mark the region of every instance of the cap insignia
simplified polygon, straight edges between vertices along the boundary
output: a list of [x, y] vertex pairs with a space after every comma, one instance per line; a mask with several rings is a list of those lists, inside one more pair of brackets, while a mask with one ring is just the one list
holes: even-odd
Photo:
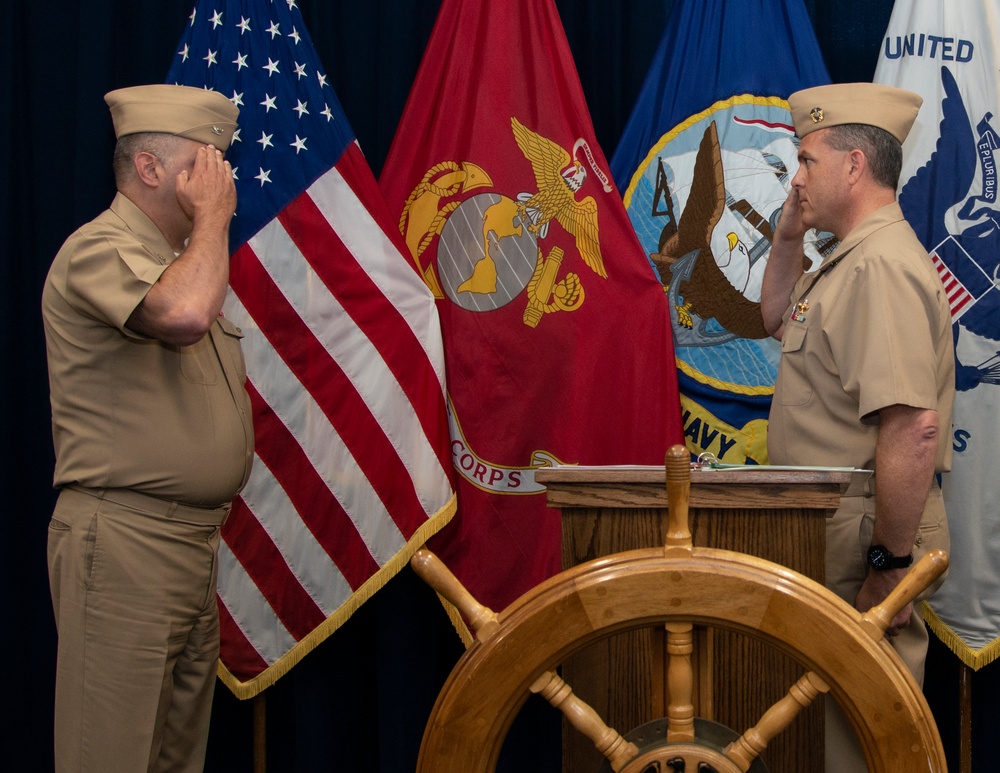
[[211, 130], [216, 136], [222, 135], [223, 131], [224, 131], [222, 127], [213, 125]]
[[819, 107], [815, 107], [811, 109], [810, 114], [813, 123], [819, 123], [824, 120], [824, 116], [823, 109]]

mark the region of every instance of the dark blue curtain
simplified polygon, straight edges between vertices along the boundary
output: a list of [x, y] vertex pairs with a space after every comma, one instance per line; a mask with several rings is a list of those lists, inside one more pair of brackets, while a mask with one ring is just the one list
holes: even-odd
[[[55, 634], [47, 586], [45, 552], [47, 522], [54, 501], [47, 383], [39, 306], [41, 286], [52, 257], [67, 234], [105, 208], [114, 193], [110, 162], [113, 140], [102, 95], [113, 88], [162, 81], [193, 3], [189, 0], [52, 0], [6, 3], [0, 32], [1, 174], [7, 193], [0, 211], [0, 364], [0, 489], [7, 492], [0, 507], [2, 534], [4, 708], [2, 770], [43, 772], [52, 770], [51, 727]], [[407, 570], [394, 580], [326, 642], [266, 693], [268, 771], [413, 770], [424, 724], [435, 696], [462, 648], [433, 594]], [[381, 168], [438, 9], [439, 0], [299, 0], [308, 28], [361, 145], [377, 176]], [[557, 0], [590, 106], [599, 143], [612, 155], [672, 6], [672, 0]], [[839, 82], [871, 80], [892, 0], [805, 0], [832, 79]], [[549, 707], [530, 702], [511, 731], [501, 759], [501, 770], [558, 770], [559, 719]], [[239, 702], [222, 686], [217, 692], [207, 770], [228, 773], [252, 771], [252, 702]], [[931, 654], [927, 688], [953, 767], [957, 767], [957, 660], [935, 642]], [[998, 709], [990, 704], [996, 667], [975, 674], [978, 770], [991, 769], [983, 729], [994, 723]]]

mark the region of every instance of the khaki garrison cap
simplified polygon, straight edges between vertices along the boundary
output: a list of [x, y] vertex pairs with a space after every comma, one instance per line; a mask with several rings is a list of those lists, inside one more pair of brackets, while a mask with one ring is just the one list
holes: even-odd
[[889, 132], [902, 144], [911, 128], [923, 99], [913, 92], [881, 84], [862, 83], [824, 85], [799, 91], [787, 97], [797, 135], [801, 138], [815, 130], [843, 124], [863, 124], [875, 126]]
[[236, 128], [239, 110], [230, 100], [218, 92], [187, 86], [158, 84], [125, 88], [113, 91], [104, 96], [111, 112], [116, 137], [143, 132], [159, 132], [183, 137], [214, 146], [224, 152], [229, 146]]

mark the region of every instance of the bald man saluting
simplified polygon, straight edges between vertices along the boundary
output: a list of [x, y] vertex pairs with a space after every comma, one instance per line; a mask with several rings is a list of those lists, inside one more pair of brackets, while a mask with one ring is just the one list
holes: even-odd
[[50, 586], [59, 637], [55, 713], [55, 756], [57, 773], [120, 773], [142, 771], [202, 771], [220, 646], [216, 588], [219, 533], [233, 499], [248, 479], [253, 451], [253, 434], [239, 330], [220, 315], [229, 277], [228, 229], [237, 202], [232, 170], [224, 156], [237, 125], [238, 109], [218, 92], [181, 86], [153, 85], [115, 90], [106, 96], [117, 138], [113, 167], [118, 191], [108, 210], [69, 236], [52, 263], [42, 295], [56, 458], [54, 485], [61, 491], [49, 527], [48, 553]]

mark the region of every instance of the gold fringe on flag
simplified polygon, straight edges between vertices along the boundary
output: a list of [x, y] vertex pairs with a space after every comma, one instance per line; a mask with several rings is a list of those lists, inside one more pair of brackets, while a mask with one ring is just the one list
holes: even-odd
[[[416, 551], [423, 547], [426, 541], [449, 522], [457, 511], [457, 497], [454, 493], [448, 503], [419, 527], [402, 550], [398, 553], [351, 595], [349, 599], [319, 626], [282, 657], [254, 678], [245, 682], [239, 680], [220, 662], [218, 672], [219, 677], [238, 699], [245, 700], [254, 697], [273, 684], [342, 625], [364, 602], [368, 600], [405, 566]], [[449, 610], [449, 616], [461, 634], [453, 614]]]
[[922, 604], [922, 617], [932, 631], [963, 663], [974, 670], [978, 670], [996, 660], [1000, 657], [1000, 639], [996, 639], [981, 649], [973, 649], [936, 614], [926, 600]]

